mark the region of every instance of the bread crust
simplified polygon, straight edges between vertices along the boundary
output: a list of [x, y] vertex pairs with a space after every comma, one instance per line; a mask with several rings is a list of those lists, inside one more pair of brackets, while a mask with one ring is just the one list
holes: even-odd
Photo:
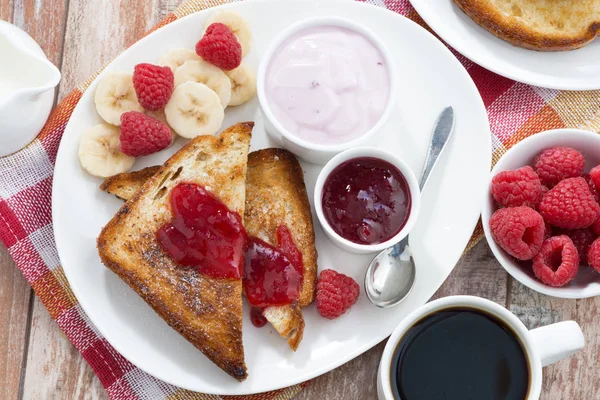
[[143, 184], [158, 172], [161, 168], [161, 166], [151, 166], [137, 171], [121, 173], [107, 178], [104, 181], [100, 186], [100, 189], [106, 192], [113, 194], [118, 198], [125, 201], [129, 199], [140, 189]]
[[120, 277], [148, 303], [164, 320], [217, 365], [234, 378], [242, 382], [247, 376], [242, 338], [242, 279], [214, 279], [198, 272], [194, 269], [178, 266], [160, 246], [156, 237], [157, 229], [172, 218], [168, 194], [173, 187], [182, 182], [195, 183], [203, 186], [220, 198], [230, 208], [244, 216], [247, 157], [253, 123], [248, 122], [234, 125], [222, 133], [219, 137], [201, 136], [192, 140], [170, 158], [122, 207], [104, 228], [97, 240], [97, 246], [102, 262]]
[[572, 50], [580, 48], [593, 41], [600, 32], [600, 21], [591, 22], [588, 27], [582, 30], [579, 34], [575, 35], [545, 33], [535, 30], [514, 17], [504, 15], [501, 11], [494, 7], [489, 0], [454, 0], [461, 10], [478, 24], [496, 36], [516, 46], [539, 51], [557, 51]]

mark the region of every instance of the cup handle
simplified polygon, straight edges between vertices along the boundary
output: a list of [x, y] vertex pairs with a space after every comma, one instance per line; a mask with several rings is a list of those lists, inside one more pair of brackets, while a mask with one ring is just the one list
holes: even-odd
[[564, 321], [531, 330], [530, 332], [532, 339], [540, 354], [542, 366], [545, 367], [563, 359], [575, 353], [584, 347], [585, 343], [585, 339], [582, 330], [576, 321]]

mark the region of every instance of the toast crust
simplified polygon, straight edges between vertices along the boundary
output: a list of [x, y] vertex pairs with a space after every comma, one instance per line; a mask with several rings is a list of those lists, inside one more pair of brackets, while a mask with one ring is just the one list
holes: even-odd
[[587, 23], [576, 33], [563, 32], [559, 30], [546, 32], [529, 25], [522, 19], [512, 15], [508, 15], [500, 10], [489, 0], [454, 0], [461, 10], [478, 24], [496, 36], [517, 46], [538, 51], [560, 51], [577, 49], [584, 46], [595, 39], [600, 32], [600, 14], [598, 20]]
[[143, 184], [158, 172], [161, 168], [161, 166], [152, 166], [150, 167], [144, 168], [138, 171], [121, 173], [107, 178], [104, 181], [100, 186], [100, 190], [113, 194], [118, 198], [125, 201], [130, 199], [140, 189]]
[[243, 215], [245, 202], [246, 163], [253, 123], [249, 122], [232, 126], [218, 137], [202, 136], [193, 139], [167, 161], [121, 208], [114, 217], [103, 229], [96, 243], [102, 262], [120, 277], [146, 301], [165, 321], [226, 372], [236, 379], [242, 381], [247, 377], [242, 338], [242, 280], [216, 279], [204, 275], [191, 268], [179, 267], [160, 246], [155, 234], [159, 227], [172, 218], [168, 194], [171, 188], [182, 182], [189, 182], [201, 185], [211, 191], [231, 209]]

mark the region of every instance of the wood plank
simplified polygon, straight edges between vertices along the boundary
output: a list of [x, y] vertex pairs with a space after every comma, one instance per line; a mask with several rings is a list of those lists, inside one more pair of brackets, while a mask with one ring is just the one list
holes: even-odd
[[580, 324], [584, 332], [586, 344], [583, 350], [571, 357], [548, 367], [543, 370], [544, 381], [541, 398], [545, 400], [582, 399], [600, 399], [600, 382], [598, 378], [598, 366], [600, 362], [600, 337], [598, 333], [598, 320], [600, 316], [600, 298], [575, 300], [554, 298], [540, 294], [513, 280], [510, 293], [511, 299], [510, 309], [530, 329], [566, 320], [575, 320]]
[[0, 0], [0, 20], [8, 21], [12, 21], [13, 17], [14, 9], [14, 5], [13, 0]]
[[14, 1], [14, 8], [13, 23], [29, 33], [38, 43], [46, 53], [49, 59], [56, 65], [60, 67], [63, 45], [63, 40], [65, 25], [68, 0], [22, 0], [18, 1]]
[[10, 257], [6, 248], [0, 243], [0, 321], [4, 321], [0, 325], [0, 399], [14, 399], [18, 397], [21, 373], [23, 365], [28, 336], [28, 323], [29, 303], [32, 295], [32, 291], [27, 282]]
[[71, 1], [68, 14], [63, 61], [63, 80], [59, 92], [59, 99], [62, 98], [82, 82], [112, 60], [158, 22], [162, 15], [166, 15], [173, 6], [172, 2], [164, 0], [153, 0], [149, 1], [124, 2], [110, 1]]
[[[317, 398], [324, 400], [350, 399], [373, 399], [377, 397], [376, 380], [379, 361], [385, 346], [384, 342], [348, 363], [329, 373], [315, 379], [308, 388], [295, 397], [295, 400], [305, 400]], [[465, 294], [482, 296], [504, 305], [506, 301], [506, 293], [507, 273], [503, 270], [494, 257], [486, 242], [482, 240], [474, 249], [461, 259], [447, 280], [432, 298], [438, 298], [452, 295]]]
[[31, 339], [28, 351], [27, 364], [24, 379], [22, 399], [107, 399], [108, 397], [98, 378], [81, 355], [59, 328], [39, 299], [35, 296], [31, 329]]

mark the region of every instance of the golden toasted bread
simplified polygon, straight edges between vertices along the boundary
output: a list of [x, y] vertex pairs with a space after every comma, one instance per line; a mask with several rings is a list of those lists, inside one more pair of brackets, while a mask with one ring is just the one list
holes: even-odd
[[520, 47], [543, 51], [556, 51], [577, 49], [592, 41], [600, 32], [600, 1], [594, 0], [453, 0], [461, 9], [478, 24], [500, 38]]
[[310, 304], [314, 300], [317, 277], [317, 257], [311, 211], [305, 186], [303, 173], [299, 163], [295, 156], [286, 150], [269, 148], [250, 153], [248, 163], [246, 186], [246, 206], [244, 218], [245, 228], [249, 235], [257, 237], [277, 247], [277, 227], [281, 225], [287, 226], [297, 247], [302, 254], [304, 267], [304, 277], [297, 305], [273, 307], [268, 308], [262, 313], [265, 317], [283, 337], [287, 337], [289, 346], [295, 350], [302, 339], [304, 324], [301, 308]]
[[215, 279], [200, 273], [194, 269], [178, 266], [161, 247], [156, 237], [157, 230], [172, 218], [169, 196], [171, 188], [182, 182], [201, 185], [213, 193], [232, 210], [244, 216], [245, 200], [245, 187], [248, 153], [253, 122], [235, 124], [218, 137], [208, 136], [197, 137], [189, 142], [166, 162], [122, 207], [102, 231], [97, 241], [98, 251], [104, 264], [123, 279], [170, 325], [228, 374], [241, 381], [247, 377], [242, 338], [242, 279]]
[[[270, 307], [264, 310], [263, 315], [271, 323], [281, 336], [288, 339], [288, 343], [292, 349], [296, 350], [302, 338], [305, 322], [300, 308], [310, 304], [314, 298], [317, 276], [317, 255], [314, 242], [314, 232], [311, 213], [301, 168], [296, 158], [284, 149], [266, 149], [250, 153], [248, 163], [248, 169], [246, 181], [246, 198], [244, 222], [248, 234], [258, 237], [273, 245], [277, 245], [276, 228], [283, 223], [288, 227], [296, 245], [303, 255], [304, 271], [303, 284], [298, 304], [288, 306]], [[101, 185], [101, 189], [125, 199], [129, 193], [134, 193], [145, 181], [143, 173], [123, 173], [109, 178]], [[111, 182], [127, 183], [127, 189], [123, 185], [109, 184]]]
[[140, 189], [143, 184], [160, 170], [161, 166], [151, 166], [138, 171], [121, 173], [107, 178], [104, 181], [100, 186], [100, 189], [109, 193], [113, 194], [120, 199], [127, 201]]

